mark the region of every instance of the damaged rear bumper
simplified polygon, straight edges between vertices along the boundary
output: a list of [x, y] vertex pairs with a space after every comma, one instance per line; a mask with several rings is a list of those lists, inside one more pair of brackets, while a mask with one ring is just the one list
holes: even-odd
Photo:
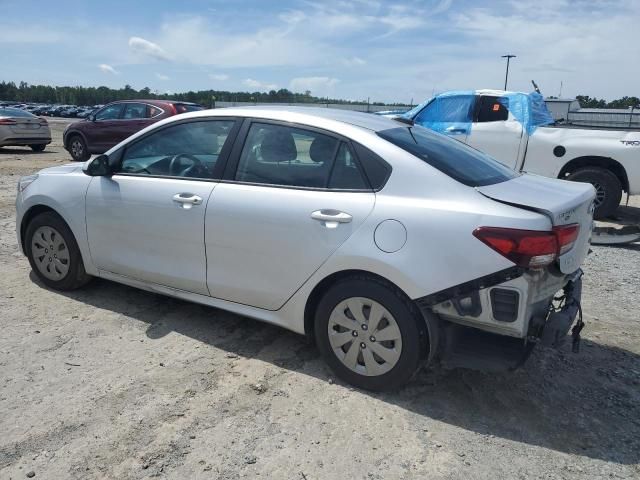
[[[549, 271], [523, 272], [509, 272], [509, 278], [501, 282], [498, 275], [492, 284], [481, 284], [479, 288], [460, 291], [446, 299], [438, 298], [439, 302], [429, 304], [421, 298], [416, 302], [427, 318], [436, 318], [439, 323], [438, 356], [443, 364], [449, 366], [496, 370], [515, 368], [524, 362], [536, 344], [558, 348], [564, 344], [580, 310], [582, 287], [582, 271], [578, 270], [570, 275], [555, 274]], [[574, 348], [579, 338], [580, 328], [574, 327]], [[577, 323], [581, 324], [581, 315]]]

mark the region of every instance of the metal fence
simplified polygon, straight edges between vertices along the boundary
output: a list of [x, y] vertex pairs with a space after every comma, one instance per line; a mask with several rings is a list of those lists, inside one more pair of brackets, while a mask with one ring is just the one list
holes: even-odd
[[622, 128], [640, 128], [640, 110], [636, 109], [622, 110], [624, 109], [581, 109], [568, 112], [567, 119], [567, 123], [573, 125], [580, 126]]
[[280, 103], [258, 102], [239, 102], [217, 101], [215, 103], [215, 108], [236, 107], [245, 106], [268, 105], [291, 106], [328, 108], [366, 112], [375, 112], [392, 110], [407, 111], [413, 107], [406, 105], [384, 105], [362, 104], [345, 104], [323, 103]]

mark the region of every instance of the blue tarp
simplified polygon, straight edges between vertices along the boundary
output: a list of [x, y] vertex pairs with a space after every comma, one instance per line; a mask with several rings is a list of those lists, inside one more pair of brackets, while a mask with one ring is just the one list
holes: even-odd
[[498, 99], [512, 114], [518, 122], [522, 124], [528, 135], [532, 134], [538, 126], [553, 124], [554, 120], [546, 105], [543, 96], [537, 92], [533, 92], [528, 94], [520, 93], [510, 93]]
[[[424, 109], [413, 118], [415, 123], [440, 133], [444, 133], [450, 135], [467, 134], [471, 129], [474, 103], [475, 99], [475, 92], [471, 91], [451, 91], [439, 95], [433, 99], [428, 104], [429, 108]], [[418, 108], [414, 108], [411, 112], [415, 112]]]

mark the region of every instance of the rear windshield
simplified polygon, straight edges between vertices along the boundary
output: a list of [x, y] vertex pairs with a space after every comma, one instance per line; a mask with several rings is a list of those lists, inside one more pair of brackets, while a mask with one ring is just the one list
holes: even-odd
[[397, 146], [419, 158], [459, 182], [472, 187], [488, 185], [504, 182], [519, 175], [489, 156], [460, 142], [422, 127], [400, 127], [376, 132], [379, 136]]
[[35, 117], [34, 115], [29, 112], [20, 109], [12, 108], [4, 108], [0, 107], [0, 116], [5, 117]]
[[195, 104], [175, 104], [175, 107], [178, 114], [188, 112], [203, 110], [203, 107], [199, 105]]

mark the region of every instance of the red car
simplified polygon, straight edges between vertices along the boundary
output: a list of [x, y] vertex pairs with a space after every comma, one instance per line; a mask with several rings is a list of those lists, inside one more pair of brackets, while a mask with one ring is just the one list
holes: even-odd
[[63, 143], [65, 148], [76, 161], [84, 161], [90, 158], [91, 154], [102, 154], [126, 138], [144, 128], [162, 119], [182, 113], [204, 109], [201, 105], [192, 103], [168, 100], [126, 100], [113, 102], [91, 113], [86, 119], [70, 124], [63, 133]]

